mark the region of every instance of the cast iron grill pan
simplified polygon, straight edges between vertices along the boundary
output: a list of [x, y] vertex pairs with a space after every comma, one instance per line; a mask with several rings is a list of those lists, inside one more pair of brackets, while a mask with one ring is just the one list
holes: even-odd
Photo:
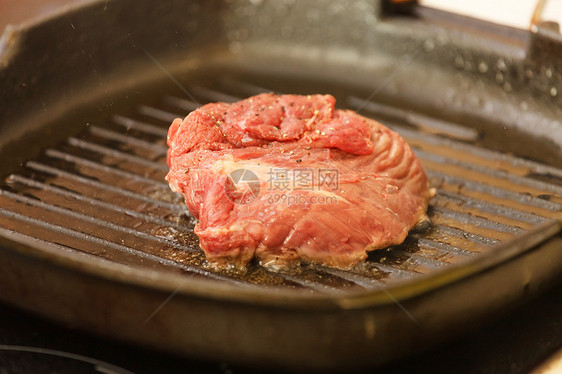
[[27, 161], [21, 171], [6, 176], [0, 190], [0, 226], [3, 235], [33, 238], [49, 245], [83, 253], [133, 267], [141, 267], [228, 283], [245, 288], [296, 290], [335, 295], [385, 288], [397, 282], [408, 281], [431, 275], [448, 267], [461, 265], [527, 233], [535, 231], [553, 221], [562, 219], [562, 170], [477, 146], [480, 135], [476, 130], [393, 106], [364, 100], [353, 88], [338, 94], [338, 105], [377, 119], [402, 135], [420, 158], [437, 194], [431, 201], [428, 213], [431, 223], [412, 232], [403, 245], [371, 253], [367, 261], [348, 271], [344, 271], [306, 263], [283, 271], [270, 271], [252, 263], [247, 270], [217, 270], [207, 264], [193, 232], [194, 221], [178, 196], [171, 192], [164, 178], [166, 174], [166, 135], [168, 126], [174, 118], [182, 118], [202, 104], [215, 101], [235, 101], [260, 92], [280, 92], [274, 81], [268, 82], [255, 77], [218, 74], [213, 80], [184, 82], [192, 97], [164, 96], [150, 102], [139, 102], [135, 111], [115, 107], [109, 121], [92, 120], [80, 134], [70, 136], [59, 145], [45, 149], [40, 157]]

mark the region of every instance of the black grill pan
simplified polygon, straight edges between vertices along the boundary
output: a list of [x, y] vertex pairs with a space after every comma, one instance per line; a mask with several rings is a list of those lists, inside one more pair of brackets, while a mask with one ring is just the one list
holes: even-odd
[[[179, 354], [247, 364], [324, 369], [366, 367], [418, 351], [501, 313], [557, 280], [562, 272], [562, 166], [560, 109], [562, 89], [559, 36], [539, 29], [533, 34], [464, 18], [409, 4], [404, 10], [369, 1], [177, 2], [120, 1], [95, 1], [48, 19], [6, 30], [0, 56], [0, 151], [2, 155], [0, 194], [0, 299], [77, 328]], [[346, 272], [308, 264], [278, 273], [252, 265], [247, 271], [216, 270], [206, 264], [193, 231], [194, 222], [179, 197], [172, 193], [163, 179], [167, 171], [165, 133], [171, 121], [210, 101], [232, 101], [269, 90], [278, 93], [332, 93], [340, 105], [376, 119], [402, 134], [421, 160], [437, 193], [428, 210], [431, 223], [411, 233], [404, 244], [372, 253], [366, 262]], [[555, 46], [548, 53], [537, 48], [543, 42]]]

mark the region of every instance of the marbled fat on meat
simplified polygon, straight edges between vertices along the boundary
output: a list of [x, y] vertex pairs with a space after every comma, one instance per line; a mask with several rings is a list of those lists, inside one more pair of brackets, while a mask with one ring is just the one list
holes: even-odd
[[256, 256], [264, 266], [280, 266], [296, 260], [312, 261], [340, 268], [348, 268], [365, 259], [368, 251], [383, 248], [403, 242], [409, 231], [426, 213], [429, 197], [427, 178], [421, 165], [410, 148], [399, 135], [379, 123], [348, 110], [335, 110], [335, 98], [329, 95], [311, 95], [307, 96], [263, 94], [232, 104], [222, 103], [208, 104], [189, 114], [184, 120], [175, 119], [168, 132], [168, 163], [170, 170], [167, 179], [172, 189], [183, 195], [190, 211], [198, 220], [195, 230], [208, 260], [220, 265], [231, 264], [244, 265]]

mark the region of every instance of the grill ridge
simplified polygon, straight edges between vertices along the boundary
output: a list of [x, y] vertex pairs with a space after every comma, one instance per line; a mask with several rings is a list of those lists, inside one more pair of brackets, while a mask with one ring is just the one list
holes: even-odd
[[150, 203], [168, 208], [172, 211], [184, 212], [186, 209], [176, 204], [165, 202], [136, 193], [104, 183], [98, 182], [98, 181], [83, 177], [46, 165], [33, 161], [28, 161], [26, 166], [32, 169], [56, 176], [60, 176], [75, 180], [87, 185], [91, 185], [98, 188], [109, 190], [116, 193]]
[[456, 219], [461, 218], [465, 222], [474, 224], [478, 226], [495, 230], [501, 232], [517, 234], [524, 230], [521, 227], [509, 225], [504, 224], [481, 217], [468, 214], [461, 212], [455, 211], [450, 209], [438, 207], [432, 207], [433, 211], [447, 217]]
[[25, 204], [31, 206], [41, 208], [48, 211], [65, 215], [71, 218], [84, 221], [96, 225], [103, 226], [110, 229], [142, 238], [182, 250], [189, 251], [193, 251], [193, 248], [179, 243], [175, 241], [164, 238], [144, 232], [125, 227], [80, 213], [49, 204], [47, 204], [41, 201], [27, 197], [23, 195], [13, 193], [0, 189], [0, 195]]
[[418, 157], [425, 160], [437, 162], [441, 164], [445, 164], [457, 166], [463, 169], [477, 172], [479, 173], [493, 178], [504, 179], [512, 183], [514, 187], [517, 185], [524, 186], [529, 188], [557, 194], [562, 194], [562, 187], [531, 179], [515, 175], [510, 174], [501, 170], [496, 170], [456, 160], [444, 157], [440, 155], [432, 154], [424, 150], [416, 149], [415, 152]]
[[53, 149], [49, 149], [44, 153], [50, 157], [66, 161], [78, 166], [85, 166], [102, 172], [108, 174], [112, 174], [121, 178], [128, 178], [137, 181], [146, 183], [160, 187], [168, 188], [168, 185], [164, 182], [149, 178], [113, 167], [102, 164], [73, 155]]
[[139, 113], [162, 121], [167, 123], [171, 123], [174, 119], [182, 117], [181, 115], [172, 113], [156, 108], [144, 105], [139, 108]]
[[426, 238], [421, 237], [419, 234], [413, 234], [412, 237], [416, 238], [419, 244], [425, 246], [429, 248], [437, 249], [441, 250], [445, 252], [450, 252], [460, 256], [470, 257], [475, 256], [476, 253], [465, 249], [454, 246], [449, 244], [443, 243]]
[[167, 147], [157, 144], [150, 143], [146, 141], [128, 136], [124, 134], [120, 134], [114, 131], [109, 130], [101, 128], [96, 126], [92, 126], [89, 130], [92, 134], [112, 140], [124, 143], [130, 145], [145, 149], [154, 151], [161, 156], [165, 155], [167, 152]]
[[133, 210], [124, 208], [118, 205], [110, 203], [66, 190], [43, 183], [18, 175], [11, 175], [8, 179], [8, 184], [12, 184], [15, 182], [40, 190], [49, 191], [61, 196], [68, 197], [95, 206], [113, 211], [143, 220], [153, 222], [164, 226], [168, 226], [176, 230], [188, 232], [190, 229], [183, 225], [178, 224], [174, 222]]
[[487, 184], [450, 175], [431, 169], [428, 171], [429, 177], [437, 177], [442, 179], [446, 182], [463, 188], [467, 188], [478, 192], [482, 192], [496, 197], [499, 201], [510, 200], [537, 208], [541, 208], [553, 212], [558, 212], [562, 211], [562, 205], [554, 202], [538, 198], [525, 193], [515, 192], [493, 186]]
[[112, 149], [107, 147], [72, 137], [68, 139], [68, 143], [76, 148], [80, 148], [107, 156], [109, 156], [136, 163], [147, 167], [156, 170], [166, 172], [167, 168], [166, 163], [156, 162], [143, 158], [123, 152]]
[[132, 129], [147, 133], [148, 134], [155, 135], [161, 137], [167, 137], [167, 129], [156, 126], [136, 120], [124, 116], [118, 115], [112, 116], [112, 121], [117, 124], [124, 126], [127, 130]]
[[482, 200], [471, 198], [458, 194], [447, 192], [441, 192], [439, 197], [452, 201], [458, 201], [467, 206], [473, 207], [486, 212], [497, 214], [507, 217], [516, 219], [520, 221], [534, 224], [538, 224], [544, 222], [545, 218], [532, 213], [524, 212], [513, 208], [507, 207], [497, 204], [490, 203]]

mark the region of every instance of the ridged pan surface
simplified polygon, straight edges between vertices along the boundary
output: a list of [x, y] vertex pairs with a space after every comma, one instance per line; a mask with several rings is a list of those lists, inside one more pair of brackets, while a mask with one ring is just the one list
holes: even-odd
[[[234, 101], [262, 92], [290, 93], [291, 82], [278, 86], [276, 80], [226, 73], [182, 82], [186, 96], [160, 96], [155, 99], [136, 103], [135, 109], [112, 107], [110, 116], [92, 119], [80, 133], [69, 136], [64, 142], [44, 150], [41, 156], [27, 161], [18, 172], [4, 176], [0, 191], [0, 224], [4, 234], [18, 234], [122, 264], [215, 280], [246, 288], [271, 288], [337, 295], [364, 290], [380, 289], [401, 281], [418, 279], [449, 267], [461, 265], [549, 221], [562, 219], [562, 170], [490, 150], [477, 146], [481, 134], [470, 128], [371, 100], [352, 88], [323, 92], [336, 94], [339, 107], [352, 109], [376, 119], [402, 135], [420, 159], [437, 193], [430, 203], [428, 213], [431, 223], [411, 233], [403, 245], [372, 252], [367, 261], [346, 271], [306, 263], [284, 271], [272, 271], [255, 264], [244, 270], [217, 270], [207, 264], [193, 232], [194, 220], [186, 209], [181, 198], [170, 190], [164, 178], [167, 172], [166, 157], [166, 135], [168, 127], [174, 118], [182, 118], [202, 104], [217, 101]], [[303, 81], [294, 81], [295, 86], [303, 87]]]

